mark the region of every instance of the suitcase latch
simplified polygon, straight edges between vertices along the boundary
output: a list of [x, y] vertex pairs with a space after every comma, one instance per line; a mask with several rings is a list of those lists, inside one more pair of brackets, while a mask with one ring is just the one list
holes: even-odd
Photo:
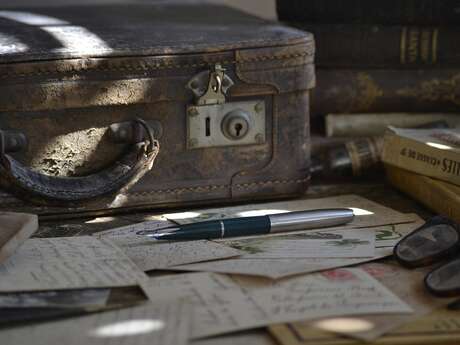
[[227, 97], [227, 92], [235, 84], [220, 64], [217, 64], [208, 71], [200, 72], [189, 81], [187, 86], [193, 93], [195, 97], [195, 104], [187, 106], [187, 148], [192, 149], [210, 147], [261, 144], [265, 143], [265, 100], [259, 100], [236, 102], [228, 102]]
[[[220, 64], [216, 64], [211, 71], [204, 71], [196, 76], [188, 83], [188, 87], [193, 91], [196, 97], [196, 105], [206, 105], [221, 104], [225, 103], [227, 90], [234, 84], [230, 77], [225, 74], [225, 69]], [[206, 89], [202, 86], [207, 84]], [[206, 84], [206, 79], [208, 80]]]

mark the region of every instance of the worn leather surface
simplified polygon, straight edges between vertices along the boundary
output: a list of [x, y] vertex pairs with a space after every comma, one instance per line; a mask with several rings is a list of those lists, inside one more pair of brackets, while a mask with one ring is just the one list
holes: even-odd
[[158, 143], [142, 142], [131, 146], [128, 151], [108, 167], [90, 175], [79, 177], [68, 177], [52, 176], [41, 174], [26, 167], [7, 154], [3, 155], [0, 164], [0, 184], [9, 192], [25, 200], [41, 205], [56, 205], [69, 207], [90, 202], [94, 199], [111, 194], [120, 192], [136, 183], [141, 178], [150, 171], [159, 150]]
[[[27, 135], [30, 144], [27, 150], [13, 155], [16, 160], [40, 173], [64, 177], [90, 175], [110, 165], [125, 149], [124, 144], [113, 144], [107, 137], [107, 128], [111, 123], [129, 121], [136, 117], [157, 121], [162, 125], [161, 150], [152, 170], [136, 183], [118, 194], [116, 198], [106, 198], [76, 207], [61, 208], [26, 204], [11, 195], [0, 193], [0, 207], [4, 209], [23, 209], [43, 214], [74, 213], [90, 211], [105, 212], [111, 207], [142, 208], [194, 205], [206, 203], [286, 197], [302, 194], [309, 183], [309, 91], [315, 84], [313, 63], [314, 43], [311, 35], [220, 7], [163, 5], [157, 6], [130, 5], [89, 11], [87, 7], [40, 9], [32, 11], [84, 27], [110, 43], [111, 53], [97, 47], [91, 54], [77, 49], [47, 44], [44, 36], [36, 37], [28, 52], [21, 54], [0, 54], [0, 129], [21, 130]], [[190, 150], [186, 144], [187, 134], [186, 106], [195, 102], [192, 92], [184, 86], [193, 76], [212, 67], [216, 63], [221, 64], [235, 84], [229, 92], [227, 101], [258, 100], [266, 103], [266, 142], [259, 144]], [[116, 26], [124, 30], [107, 30]]]
[[[150, 55], [207, 52], [290, 44], [294, 41], [312, 40], [312, 36], [296, 30], [287, 28], [243, 13], [223, 6], [174, 4], [140, 5], [126, 4], [128, 5], [74, 6], [9, 10], [0, 11], [0, 30], [2, 34], [0, 41], [0, 61], [29, 61], [67, 58], [122, 56], [141, 56]], [[9, 42], [19, 42], [18, 49], [25, 46], [21, 51], [14, 53], [14, 46]]]

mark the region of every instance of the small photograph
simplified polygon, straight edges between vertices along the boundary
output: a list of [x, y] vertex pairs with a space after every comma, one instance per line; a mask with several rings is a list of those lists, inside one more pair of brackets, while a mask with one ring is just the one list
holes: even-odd
[[110, 293], [110, 289], [83, 289], [79, 290], [62, 290], [56, 291], [5, 293], [0, 293], [0, 308], [76, 308], [99, 307], [105, 306], [108, 300]]

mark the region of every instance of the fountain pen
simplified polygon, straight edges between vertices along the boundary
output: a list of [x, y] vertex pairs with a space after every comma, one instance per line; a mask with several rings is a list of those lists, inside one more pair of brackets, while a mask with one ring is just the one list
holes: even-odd
[[343, 225], [353, 220], [354, 216], [353, 211], [347, 208], [339, 208], [337, 209], [322, 209], [275, 214], [262, 216], [246, 217], [217, 220], [213, 220], [175, 226], [153, 231], [146, 230], [137, 232], [138, 235], [143, 235], [158, 240], [178, 241], [195, 240], [212, 239], [232, 237], [258, 235], [303, 230]]

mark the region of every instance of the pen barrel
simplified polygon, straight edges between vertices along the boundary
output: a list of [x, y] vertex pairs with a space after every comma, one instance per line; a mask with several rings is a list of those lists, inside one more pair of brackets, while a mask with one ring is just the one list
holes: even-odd
[[332, 209], [304, 211], [293, 212], [271, 215], [268, 216], [270, 220], [271, 229], [271, 233], [283, 232], [309, 229], [327, 227], [337, 226], [345, 224], [353, 220], [354, 214], [352, 210], [344, 208], [342, 209]]
[[268, 234], [270, 231], [270, 220], [268, 216], [254, 216], [256, 217], [237, 218], [224, 220], [222, 221], [225, 229], [223, 238], [224, 237], [251, 236], [252, 235]]
[[[254, 235], [270, 233], [270, 221], [268, 216], [258, 216], [256, 217], [252, 217], [228, 219], [208, 221], [185, 225], [181, 226], [181, 230], [174, 233], [171, 238], [178, 240], [187, 240], [210, 239]], [[165, 235], [164, 239], [169, 239]]]

